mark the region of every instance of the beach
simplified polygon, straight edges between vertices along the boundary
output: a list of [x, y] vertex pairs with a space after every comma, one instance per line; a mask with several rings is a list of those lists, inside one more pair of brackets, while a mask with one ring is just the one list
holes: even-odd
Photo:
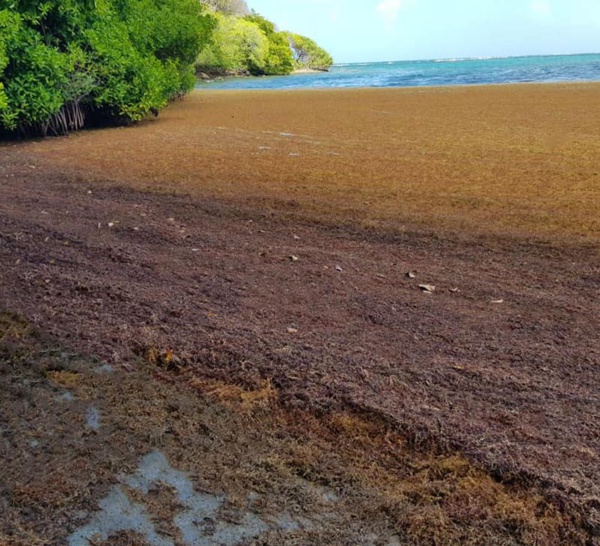
[[[11, 371], [0, 378], [2, 480], [10, 494], [0, 526], [0, 544], [88, 543], [96, 529], [110, 529], [116, 544], [195, 544], [182, 529], [206, 540], [222, 535], [233, 544], [485, 544], [599, 545], [600, 301], [600, 83], [437, 88], [279, 91], [198, 91], [138, 125], [0, 145], [0, 363]], [[142, 524], [120, 523], [110, 508], [125, 503]], [[135, 529], [157, 539], [135, 542]]]

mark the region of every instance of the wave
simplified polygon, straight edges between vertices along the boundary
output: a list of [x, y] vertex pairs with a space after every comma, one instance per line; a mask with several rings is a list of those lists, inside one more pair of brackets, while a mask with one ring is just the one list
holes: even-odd
[[500, 60], [527, 58], [523, 56], [518, 57], [506, 56], [481, 56], [479, 57], [464, 57], [458, 58], [436, 59], [431, 62], [440, 63], [451, 63], [460, 62], [477, 61]]

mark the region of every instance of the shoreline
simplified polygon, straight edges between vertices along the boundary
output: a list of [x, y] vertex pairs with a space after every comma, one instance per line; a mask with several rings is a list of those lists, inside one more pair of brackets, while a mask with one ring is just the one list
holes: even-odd
[[196, 78], [199, 83], [203, 82], [208, 83], [225, 79], [261, 79], [267, 77], [281, 77], [292, 76], [302, 74], [311, 74], [326, 73], [330, 70], [313, 69], [307, 68], [296, 69], [289, 74], [279, 76], [261, 75], [253, 75], [247, 70], [212, 69], [206, 68], [202, 68], [196, 70]]
[[[494, 88], [499, 87], [503, 88], [513, 86], [518, 87], [541, 86], [583, 86], [596, 85], [600, 86], [600, 80], [576, 80], [554, 81], [526, 82], [489, 83], [473, 84], [418, 85], [408, 86], [341, 86], [319, 87], [267, 88], [215, 88], [211, 89], [207, 86], [201, 86], [201, 84], [208, 84], [215, 83], [216, 80], [209, 81], [199, 79], [196, 85], [190, 94], [200, 91], [206, 90], [228, 92], [279, 92], [312, 91], [317, 92], [359, 90], [396, 90], [445, 89]], [[221, 81], [229, 78], [242, 80], [247, 79], [254, 79], [260, 80], [266, 76], [250, 76], [233, 76], [221, 77]], [[293, 73], [287, 76], [302, 75], [303, 71], [298, 73]], [[321, 71], [314, 71], [306, 73], [317, 73]]]

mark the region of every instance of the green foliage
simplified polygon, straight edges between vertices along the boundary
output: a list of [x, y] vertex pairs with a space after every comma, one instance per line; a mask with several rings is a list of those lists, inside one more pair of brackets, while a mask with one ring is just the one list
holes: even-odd
[[95, 80], [99, 83], [94, 93], [94, 105], [102, 109], [104, 116], [115, 118], [121, 117], [133, 121], [141, 120], [153, 108], [162, 108], [167, 102], [169, 97], [164, 92], [161, 85], [163, 77], [160, 61], [154, 57], [143, 55], [133, 44], [126, 25], [113, 16], [96, 23], [86, 34], [92, 56], [97, 62], [93, 66]]
[[261, 73], [269, 75], [285, 75], [291, 73], [294, 69], [293, 57], [289, 42], [285, 33], [277, 31], [273, 23], [256, 13], [253, 13], [244, 19], [257, 25], [267, 38], [269, 42], [269, 51], [266, 59], [265, 66]]
[[209, 37], [214, 25], [213, 18], [204, 15], [198, 0], [0, 0], [0, 131], [35, 133], [64, 133], [84, 126], [87, 113], [106, 122], [127, 122], [136, 121], [161, 108], [169, 101], [192, 88], [195, 82], [194, 65], [198, 53]]
[[168, 101], [192, 88], [195, 81], [193, 66], [200, 46], [212, 30], [212, 21], [201, 16], [200, 6], [196, 0], [115, 0], [115, 10], [98, 21], [86, 34], [93, 57], [97, 60], [95, 70], [96, 78], [100, 85], [95, 97], [95, 104], [101, 107], [112, 117], [135, 121], [143, 118], [150, 112], [164, 107]]
[[202, 50], [197, 59], [197, 70], [246, 72], [256, 75], [286, 75], [299, 68], [309, 68], [327, 70], [333, 62], [331, 56], [311, 39], [295, 34], [278, 31], [273, 23], [255, 12], [240, 18], [240, 15], [248, 12], [245, 2], [241, 0], [200, 0], [215, 10], [213, 17], [215, 25], [210, 41]]
[[[18, 31], [20, 22], [17, 16], [13, 13], [3, 9], [0, 13], [0, 74], [1, 76], [9, 63], [8, 48], [8, 44], [14, 40]], [[8, 98], [5, 91], [4, 85], [2, 80], [0, 80], [0, 122], [4, 113], [8, 106]]]
[[311, 39], [301, 35], [290, 33], [285, 33], [288, 39], [293, 53], [295, 66], [300, 69], [327, 70], [332, 66], [333, 60], [329, 53], [319, 46]]
[[45, 43], [43, 36], [26, 24], [26, 14], [22, 17], [17, 14], [2, 10], [0, 16], [2, 29], [4, 56], [2, 81], [4, 89], [5, 105], [1, 113], [0, 122], [7, 130], [13, 130], [22, 125], [31, 125], [37, 122], [42, 122], [58, 112], [62, 105], [62, 88], [68, 80], [69, 58], [68, 53], [61, 53], [57, 48]]
[[200, 54], [198, 58], [198, 65], [213, 69], [221, 69], [237, 71], [247, 70], [253, 73], [259, 73], [264, 70], [269, 49], [269, 42], [258, 26], [241, 18], [224, 16], [220, 14], [216, 14], [217, 25], [211, 37], [211, 42]]

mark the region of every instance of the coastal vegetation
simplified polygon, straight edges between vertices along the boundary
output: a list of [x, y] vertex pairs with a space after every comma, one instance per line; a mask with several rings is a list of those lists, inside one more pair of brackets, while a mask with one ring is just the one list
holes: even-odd
[[333, 63], [333, 58], [310, 38], [289, 32], [279, 31], [272, 22], [259, 14], [250, 10], [244, 0], [204, 0], [205, 5], [213, 12], [214, 29], [208, 42], [199, 54], [197, 61], [197, 68], [200, 73], [223, 74], [278, 75], [287, 75], [296, 70], [310, 69], [317, 70], [328, 70]]
[[213, 23], [196, 0], [99, 0], [95, 1], [55, 0], [35, 2], [0, 0], [0, 130], [7, 133], [38, 134], [62, 134], [79, 129], [91, 122], [109, 123], [138, 121], [193, 88], [195, 81], [194, 64], [198, 52], [209, 37]]
[[333, 64], [333, 60], [330, 54], [322, 48], [312, 39], [301, 35], [288, 32], [286, 34], [292, 49], [294, 63], [297, 70], [321, 70], [326, 71]]
[[41, 3], [22, 0], [0, 0], [0, 135], [61, 135], [92, 125], [129, 124], [156, 113], [171, 101], [185, 94], [195, 86], [197, 70], [265, 75], [285, 75], [297, 68], [328, 68], [332, 61], [312, 40], [278, 31], [273, 23], [249, 9], [244, 0], [45, 0]]

